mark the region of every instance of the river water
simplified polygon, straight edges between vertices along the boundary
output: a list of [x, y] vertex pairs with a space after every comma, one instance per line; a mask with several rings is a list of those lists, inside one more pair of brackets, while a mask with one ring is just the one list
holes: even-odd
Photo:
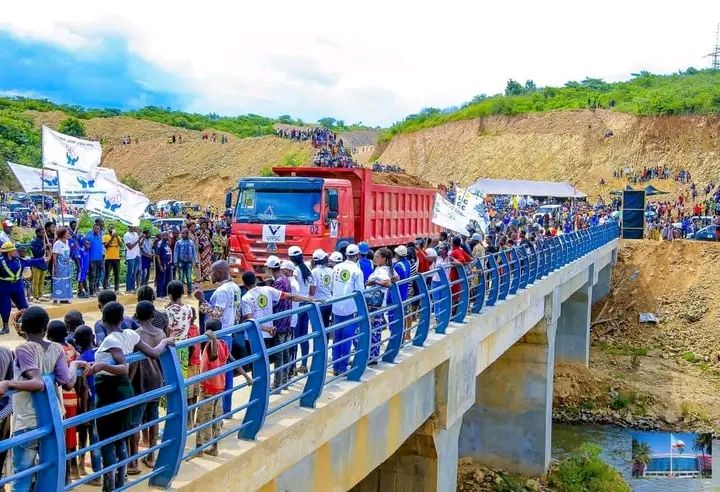
[[633, 491], [646, 492], [672, 492], [720, 491], [720, 473], [715, 471], [713, 479], [675, 479], [653, 478], [639, 479], [631, 477], [631, 430], [614, 426], [570, 425], [553, 423], [552, 452], [553, 458], [561, 458], [564, 454], [574, 451], [584, 442], [591, 442], [600, 446], [602, 450], [602, 458], [621, 472]]

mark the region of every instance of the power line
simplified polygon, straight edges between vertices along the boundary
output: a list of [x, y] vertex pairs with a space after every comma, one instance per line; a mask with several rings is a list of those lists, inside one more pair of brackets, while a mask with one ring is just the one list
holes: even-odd
[[710, 68], [713, 70], [720, 70], [720, 23], [716, 30], [716, 40], [715, 45], [713, 51], [705, 56], [710, 58]]

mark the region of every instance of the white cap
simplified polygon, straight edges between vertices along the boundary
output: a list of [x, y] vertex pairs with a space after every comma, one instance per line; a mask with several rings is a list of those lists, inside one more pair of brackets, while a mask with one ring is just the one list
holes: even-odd
[[265, 263], [265, 266], [272, 269], [279, 268], [281, 265], [280, 259], [276, 256], [272, 255], [267, 258], [267, 259]]
[[294, 271], [295, 267], [294, 263], [288, 260], [281, 261], [280, 268], [284, 270]]
[[347, 246], [346, 251], [346, 256], [355, 256], [359, 254], [359, 247], [355, 244], [351, 244]]
[[322, 249], [320, 248], [314, 251], [312, 255], [312, 258], [317, 261], [321, 261], [328, 257], [327, 253]]
[[329, 259], [331, 261], [335, 263], [339, 263], [344, 261], [343, 255], [339, 251], [335, 251], [330, 254]]
[[13, 225], [14, 225], [12, 221], [8, 219], [7, 219], [2, 222], [2, 226], [7, 227], [13, 227]]
[[407, 247], [403, 245], [401, 245], [396, 248], [395, 248], [394, 252], [399, 256], [402, 257], [407, 256], [408, 252]]
[[291, 246], [288, 250], [288, 256], [298, 256], [303, 254], [302, 250], [300, 247], [296, 246]]
[[436, 250], [433, 248], [427, 248], [425, 251], [426, 254], [428, 258], [437, 258], [438, 254]]

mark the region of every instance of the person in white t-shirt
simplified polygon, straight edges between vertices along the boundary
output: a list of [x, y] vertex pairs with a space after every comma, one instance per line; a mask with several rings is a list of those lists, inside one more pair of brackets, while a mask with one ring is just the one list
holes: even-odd
[[[314, 297], [316, 290], [316, 285], [314, 277], [308, 266], [304, 263], [303, 252], [298, 246], [291, 246], [288, 250], [288, 255], [290, 260], [294, 266], [293, 275], [297, 280], [299, 287], [299, 295], [310, 298]], [[309, 316], [307, 311], [298, 314], [294, 334], [295, 338], [303, 337], [308, 334], [309, 324]], [[296, 370], [302, 373], [307, 373], [306, 361], [309, 354], [309, 341], [304, 341], [299, 344], [301, 349], [302, 357], [299, 369]], [[297, 345], [290, 349], [293, 360], [296, 358]]]
[[299, 295], [286, 293], [272, 287], [257, 285], [257, 278], [254, 272], [248, 271], [242, 274], [242, 280], [243, 284], [247, 290], [246, 294], [242, 297], [242, 313], [243, 321], [249, 319], [254, 319], [259, 321], [263, 339], [267, 347], [271, 347], [275, 329], [272, 321], [267, 322], [263, 322], [263, 318], [267, 317], [273, 314], [273, 304], [282, 299], [286, 299], [299, 302], [313, 302], [313, 300], [307, 297]]
[[[386, 306], [387, 300], [387, 293], [393, 279], [397, 278], [397, 274], [393, 270], [392, 264], [393, 254], [388, 248], [380, 248], [375, 252], [373, 260], [375, 268], [368, 277], [367, 284], [368, 288], [374, 288], [379, 287], [381, 295], [373, 296], [380, 300], [379, 305], [367, 306], [371, 311], [379, 309]], [[382, 330], [389, 326], [384, 312], [378, 314], [372, 313], [371, 319], [370, 364], [376, 364], [380, 355]]]
[[[359, 256], [359, 249], [357, 245], [351, 244], [346, 247], [346, 260], [336, 265], [333, 269], [333, 277], [332, 290], [334, 298], [342, 297], [357, 291], [361, 292], [365, 289], [363, 273], [357, 263]], [[332, 349], [333, 355], [333, 371], [336, 376], [346, 372], [352, 343], [348, 339], [352, 338], [357, 330], [357, 323], [350, 323], [334, 331], [334, 341]], [[332, 308], [334, 325], [357, 317], [357, 307], [353, 298], [343, 300], [333, 303]]]
[[126, 248], [126, 253], [125, 258], [127, 267], [126, 272], [126, 289], [128, 293], [135, 293], [138, 268], [140, 260], [140, 247], [139, 245], [140, 237], [138, 232], [139, 228], [131, 225], [123, 236], [123, 242]]
[[[320, 301], [325, 302], [332, 298], [333, 294], [332, 290], [333, 284], [333, 269], [328, 265], [329, 257], [327, 253], [322, 249], [318, 249], [313, 252], [312, 270], [312, 274], [314, 278], [316, 287], [314, 298]], [[332, 306], [328, 305], [324, 305], [320, 307], [323, 321], [325, 327], [329, 326], [332, 313]]]

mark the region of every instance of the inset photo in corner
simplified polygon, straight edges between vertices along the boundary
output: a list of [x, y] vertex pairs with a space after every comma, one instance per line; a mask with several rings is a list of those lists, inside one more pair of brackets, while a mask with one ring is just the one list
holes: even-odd
[[713, 438], [711, 433], [632, 432], [632, 477], [649, 479], [658, 478], [676, 478], [699, 479], [712, 477], [712, 449]]

